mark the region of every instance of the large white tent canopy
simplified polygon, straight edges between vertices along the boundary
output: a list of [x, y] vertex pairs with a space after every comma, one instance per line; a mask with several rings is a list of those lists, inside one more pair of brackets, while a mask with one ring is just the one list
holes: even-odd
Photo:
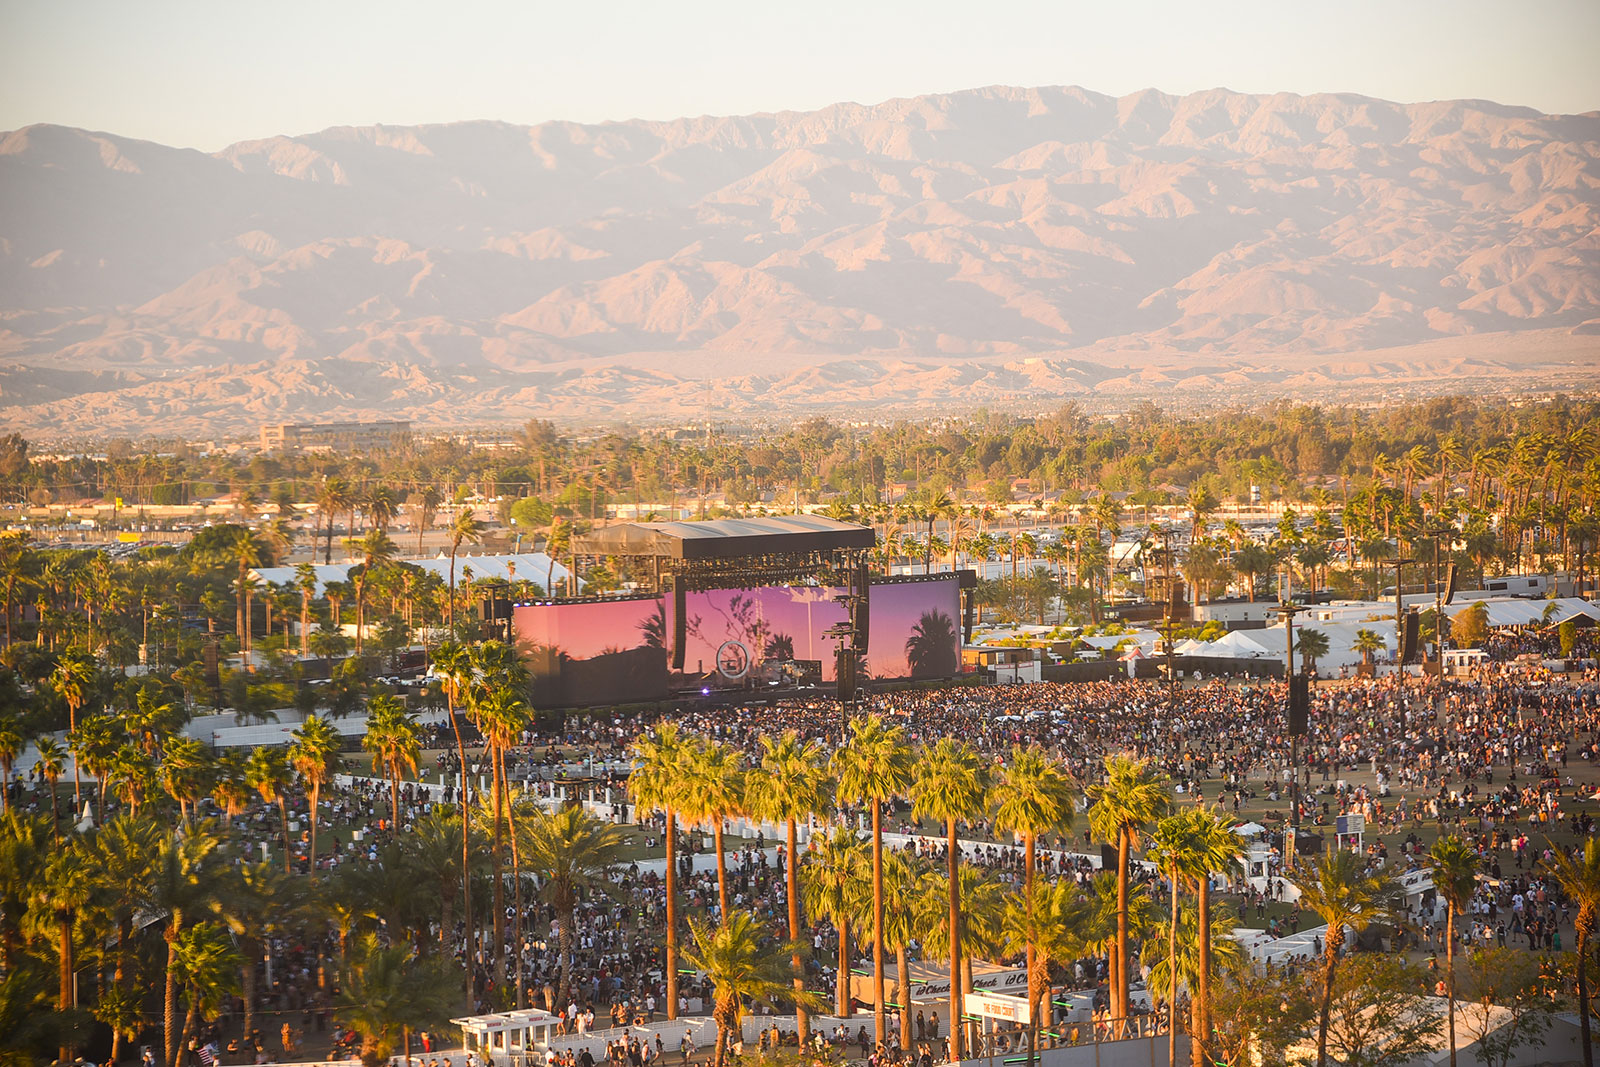
[[1575, 597], [1537, 600], [1521, 598], [1489, 598], [1461, 602], [1443, 607], [1446, 615], [1453, 619], [1462, 612], [1477, 604], [1483, 604], [1487, 612], [1488, 625], [1492, 628], [1533, 625], [1538, 626], [1556, 625], [1571, 619], [1583, 617], [1600, 622], [1600, 605]]
[[[497, 579], [509, 581], [528, 580], [542, 586], [565, 582], [569, 570], [559, 562], [555, 562], [544, 552], [485, 555], [459, 554], [455, 561], [455, 574], [458, 588], [470, 581]], [[323, 595], [328, 583], [347, 581], [350, 570], [356, 565], [353, 561], [335, 564], [313, 564], [316, 580], [315, 596]], [[298, 580], [297, 567], [281, 566], [255, 569], [250, 573], [263, 582], [275, 584], [291, 584]], [[400, 561], [438, 575], [444, 581], [449, 582], [450, 560], [447, 554], [427, 559], [412, 559]]]

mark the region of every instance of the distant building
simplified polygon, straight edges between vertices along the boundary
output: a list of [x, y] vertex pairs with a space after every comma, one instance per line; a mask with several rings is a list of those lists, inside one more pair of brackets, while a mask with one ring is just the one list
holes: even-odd
[[323, 451], [350, 452], [365, 452], [387, 450], [406, 444], [410, 440], [411, 429], [409, 421], [379, 421], [375, 422], [346, 422], [311, 425], [282, 424], [262, 427], [260, 434], [262, 450], [272, 452]]

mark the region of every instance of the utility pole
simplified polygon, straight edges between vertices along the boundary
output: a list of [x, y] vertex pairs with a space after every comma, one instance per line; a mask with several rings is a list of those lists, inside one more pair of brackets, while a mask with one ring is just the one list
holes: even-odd
[[1400, 724], [1402, 731], [1406, 727], [1408, 714], [1403, 660], [1404, 642], [1403, 567], [1415, 563], [1413, 559], [1398, 558], [1393, 560], [1385, 561], [1382, 565], [1393, 567], [1395, 572], [1396, 672], [1397, 693], [1400, 713]]

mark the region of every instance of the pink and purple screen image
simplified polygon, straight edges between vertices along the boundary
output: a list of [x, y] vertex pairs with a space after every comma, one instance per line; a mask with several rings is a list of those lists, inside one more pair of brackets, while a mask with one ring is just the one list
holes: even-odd
[[[846, 608], [835, 600], [844, 590], [834, 587], [770, 587], [747, 590], [714, 590], [686, 595], [684, 674], [702, 676], [714, 673], [718, 649], [727, 641], [739, 642], [749, 653], [753, 667], [773, 660], [820, 661], [824, 681], [835, 681], [837, 641], [824, 635], [829, 628], [846, 620]], [[871, 678], [948, 677], [957, 673], [959, 662], [959, 594], [957, 580], [951, 579], [872, 586], [866, 670]]]
[[660, 597], [624, 600], [517, 606], [513, 609], [513, 627], [517, 643], [533, 675], [535, 704], [548, 707], [614, 704], [660, 699], [666, 695], [666, 619]]

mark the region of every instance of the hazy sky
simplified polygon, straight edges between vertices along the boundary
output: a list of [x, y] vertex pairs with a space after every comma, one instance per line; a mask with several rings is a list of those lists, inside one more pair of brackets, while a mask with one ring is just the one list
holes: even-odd
[[241, 139], [307, 132], [338, 124], [403, 124], [485, 118], [531, 123], [551, 119], [594, 121], [812, 108], [843, 100], [863, 102], [987, 85], [1075, 84], [1114, 95], [1152, 86], [1174, 94], [1221, 86], [1246, 92], [1355, 92], [1404, 101], [1472, 96], [1562, 113], [1600, 109], [1600, 0], [1298, 0], [1137, 3], [1130, 0], [1036, 3], [858, 0], [810, 3], [568, 0], [564, 3], [373, 0], [0, 0], [0, 130], [49, 121], [212, 150]]

